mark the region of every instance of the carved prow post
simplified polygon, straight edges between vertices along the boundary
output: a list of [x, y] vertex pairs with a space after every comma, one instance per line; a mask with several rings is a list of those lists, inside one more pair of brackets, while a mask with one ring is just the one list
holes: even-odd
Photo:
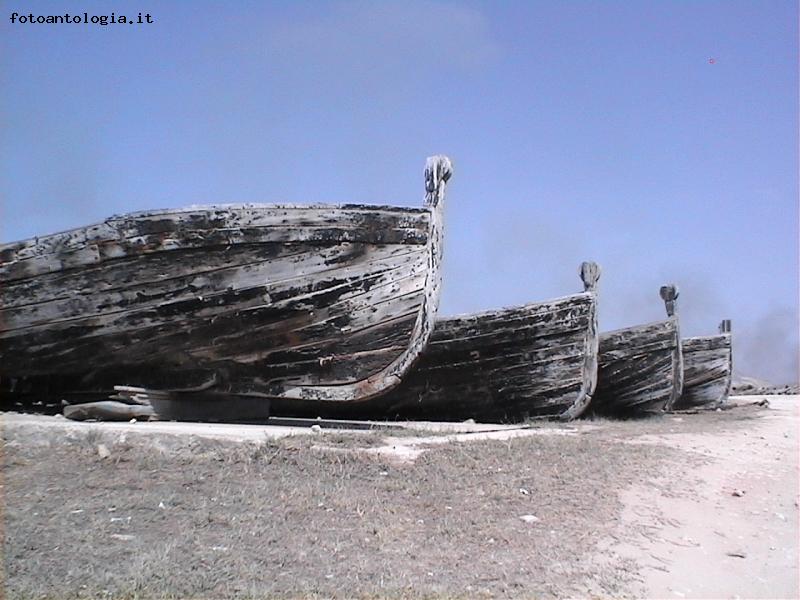
[[581, 263], [580, 272], [580, 276], [583, 283], [585, 292], [591, 292], [596, 291], [597, 283], [602, 273], [598, 264], [590, 261]]
[[675, 323], [677, 339], [675, 353], [673, 361], [673, 389], [671, 397], [664, 406], [664, 410], [670, 411], [682, 394], [684, 373], [683, 368], [682, 343], [677, 315], [677, 299], [679, 295], [678, 287], [674, 283], [660, 287], [660, 295], [665, 304], [666, 310], [668, 317], [673, 318]]
[[434, 326], [439, 303], [442, 276], [441, 271], [444, 217], [443, 213], [446, 185], [453, 173], [452, 161], [443, 154], [427, 158], [424, 174], [425, 186], [425, 205], [431, 210], [431, 221], [428, 245], [427, 276], [424, 297], [411, 337], [411, 344], [407, 350], [385, 369], [386, 376], [399, 380], [426, 347]]
[[677, 311], [677, 305], [676, 301], [679, 295], [678, 287], [674, 284], [671, 284], [660, 287], [660, 297], [664, 300], [667, 314], [670, 317], [675, 316]]
[[426, 199], [425, 200], [426, 206], [433, 207], [438, 206], [439, 202], [444, 198], [446, 185], [452, 175], [453, 171], [452, 164], [449, 158], [443, 155], [439, 155], [427, 158], [424, 176], [425, 178]]
[[597, 312], [597, 283], [601, 273], [599, 265], [593, 262], [582, 262], [580, 268], [580, 276], [584, 286], [584, 292], [592, 295], [591, 302], [591, 311], [584, 341], [583, 355], [584, 359], [582, 384], [578, 397], [571, 407], [559, 417], [563, 420], [570, 420], [579, 416], [585, 411], [595, 393], [597, 383], [599, 346], [599, 336]]
[[[720, 406], [726, 403], [731, 390], [734, 364], [733, 363], [733, 349], [731, 344], [728, 355], [729, 366], [728, 367], [728, 373], [726, 385], [723, 393], [718, 401], [717, 406]], [[731, 319], [725, 319], [720, 322], [719, 329], [720, 334], [726, 334], [730, 335], [732, 330]]]

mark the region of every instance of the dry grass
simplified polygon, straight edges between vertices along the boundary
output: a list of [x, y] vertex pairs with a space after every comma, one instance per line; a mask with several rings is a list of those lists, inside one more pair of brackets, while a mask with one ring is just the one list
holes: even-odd
[[[599, 544], [619, 520], [621, 506], [616, 492], [634, 483], [663, 487], [665, 468], [675, 452], [662, 446], [619, 443], [645, 428], [650, 433], [666, 432], [677, 424], [670, 417], [642, 422], [603, 423], [603, 428], [576, 435], [539, 435], [507, 441], [435, 445], [412, 464], [396, 466], [378, 456], [350, 451], [379, 444], [383, 434], [338, 432], [255, 443], [230, 443], [196, 439], [188, 442], [165, 436], [133, 441], [93, 430], [70, 439], [44, 439], [35, 431], [6, 432], [3, 472], [5, 476], [5, 567], [8, 598], [337, 597], [391, 598], [554, 597], [589, 594], [618, 597], [634, 594], [637, 566], [616, 556], [598, 554]], [[737, 426], [728, 422], [753, 416], [712, 413], [694, 416], [705, 425]], [[101, 442], [111, 454], [103, 460], [96, 449]], [[519, 516], [533, 514], [539, 521], [526, 524]]]

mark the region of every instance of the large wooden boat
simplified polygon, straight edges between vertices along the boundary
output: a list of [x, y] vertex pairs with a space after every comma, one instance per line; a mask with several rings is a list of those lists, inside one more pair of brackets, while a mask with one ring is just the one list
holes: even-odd
[[465, 420], [471, 418], [484, 422], [514, 422], [530, 417], [557, 417], [569, 419], [580, 415], [588, 404], [596, 386], [598, 339], [596, 308], [596, 283], [599, 277], [599, 267], [593, 263], [583, 263], [580, 271], [585, 291], [571, 296], [512, 308], [438, 319], [429, 345], [400, 385], [382, 397], [368, 403], [347, 405], [346, 412], [331, 412], [329, 407], [318, 407], [322, 415], [352, 418], [392, 419]]
[[732, 355], [731, 324], [730, 320], [723, 320], [719, 327], [719, 335], [691, 337], [682, 339], [682, 348], [684, 364], [684, 385], [682, 395], [672, 408], [683, 409], [705, 406], [715, 406], [724, 402], [730, 391], [732, 379]]
[[683, 388], [683, 366], [677, 307], [678, 289], [673, 285], [661, 287], [660, 294], [665, 303], [668, 319], [658, 322], [611, 331], [600, 335], [598, 380], [596, 393], [590, 406], [594, 412], [605, 414], [629, 414], [639, 412], [661, 411], [670, 409], [680, 396]]
[[429, 158], [425, 171], [425, 207], [418, 208], [354, 205], [227, 205], [144, 212], [113, 217], [95, 225], [0, 246], [0, 380], [55, 381], [55, 388], [83, 391], [104, 390], [116, 385], [139, 386], [159, 391], [186, 390], [308, 401], [353, 402], [379, 395], [397, 385], [429, 340], [439, 302], [444, 193], [453, 169], [447, 157]]

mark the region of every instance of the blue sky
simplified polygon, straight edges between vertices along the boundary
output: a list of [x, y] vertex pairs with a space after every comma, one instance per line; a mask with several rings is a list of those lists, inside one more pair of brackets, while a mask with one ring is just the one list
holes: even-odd
[[[0, 32], [2, 106], [0, 240], [9, 241], [93, 222], [115, 213], [198, 203], [258, 201], [389, 203], [414, 206], [422, 203], [422, 167], [428, 154], [447, 153], [456, 165], [448, 200], [442, 313], [449, 314], [547, 299], [579, 290], [578, 263], [589, 258], [602, 264], [600, 327], [609, 329], [661, 318], [660, 284], [678, 282], [684, 334], [714, 333], [721, 318], [733, 319], [738, 372], [779, 381], [797, 380], [798, 342], [798, 18], [796, 2], [734, 2], [505, 2], [406, 0], [381, 2], [4, 2]], [[151, 13], [153, 25], [11, 24], [10, 14], [119, 14]]]

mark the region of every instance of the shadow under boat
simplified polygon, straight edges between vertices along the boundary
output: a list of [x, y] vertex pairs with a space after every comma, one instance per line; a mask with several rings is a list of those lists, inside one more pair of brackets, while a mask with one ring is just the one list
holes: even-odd
[[599, 352], [599, 363], [597, 388], [589, 408], [592, 413], [617, 416], [630, 416], [670, 410], [683, 392], [683, 363], [677, 306], [678, 290], [676, 285], [667, 285], [660, 288], [660, 295], [665, 303], [668, 318], [662, 321], [606, 332], [600, 335]]

